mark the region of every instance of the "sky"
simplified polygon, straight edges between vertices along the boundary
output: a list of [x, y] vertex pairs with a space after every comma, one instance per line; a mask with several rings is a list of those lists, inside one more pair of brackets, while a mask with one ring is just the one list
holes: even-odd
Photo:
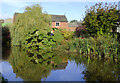
[[[23, 13], [25, 9], [26, 6], [32, 6], [34, 4], [40, 4], [42, 6], [43, 10], [42, 9], [43, 13], [45, 10], [48, 14], [61, 15], [65, 15], [67, 17], [68, 21], [74, 20], [78, 20], [79, 22], [80, 18], [82, 21], [85, 15], [86, 8], [84, 7], [88, 6], [88, 8], [91, 6], [96, 5], [94, 4], [99, 3], [98, 0], [96, 1], [94, 0], [95, 1], [89, 0], [65, 0], [67, 1], [63, 0], [62, 0], [58, 2], [54, 0], [46, 0], [42, 1], [44, 0], [39, 0], [35, 2], [36, 1], [28, 0], [24, 1], [26, 0], [0, 0], [0, 19], [13, 18], [13, 14], [16, 12]], [[118, 1], [120, 0], [111, 0], [111, 2], [108, 2], [108, 0], [103, 1], [105, 2], [112, 3], [113, 5], [114, 1], [116, 5], [118, 5]], [[99, 0], [100, 1], [102, 0]]]

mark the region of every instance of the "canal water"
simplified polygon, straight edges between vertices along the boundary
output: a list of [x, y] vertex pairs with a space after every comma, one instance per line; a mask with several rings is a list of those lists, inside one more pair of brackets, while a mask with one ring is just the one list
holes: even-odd
[[118, 81], [118, 66], [116, 63], [112, 62], [95, 59], [93, 60], [89, 60], [85, 57], [81, 56], [80, 54], [74, 53], [70, 53], [54, 52], [55, 56], [52, 58], [46, 61], [44, 61], [41, 63], [35, 64], [37, 63], [32, 62], [25, 51], [21, 48], [17, 46], [16, 47], [10, 48], [6, 47], [6, 49], [4, 46], [3, 51], [2, 60], [0, 60], [0, 65], [2, 65], [2, 72], [1, 72], [4, 78], [5, 79], [9, 81], [98, 81]]

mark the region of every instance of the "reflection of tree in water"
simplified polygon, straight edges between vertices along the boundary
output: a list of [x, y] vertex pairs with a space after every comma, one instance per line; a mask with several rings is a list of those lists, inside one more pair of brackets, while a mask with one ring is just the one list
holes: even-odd
[[3, 60], [7, 60], [9, 58], [10, 54], [10, 46], [8, 45], [2, 45], [2, 58]]
[[2, 74], [1, 73], [0, 71], [0, 82], [3, 83], [8, 83], [8, 80], [4, 78]]
[[76, 57], [75, 54], [73, 55], [71, 55], [71, 59], [75, 60], [76, 64], [78, 65], [82, 63], [83, 63], [86, 68], [83, 72], [84, 75], [85, 73], [84, 78], [86, 81], [117, 81], [118, 79], [118, 67], [117, 63], [106, 61], [95, 59], [97, 58], [89, 60], [88, 58], [80, 55], [79, 57], [78, 53]]
[[87, 65], [87, 69], [82, 73], [86, 74], [84, 75], [84, 79], [87, 81], [117, 81], [118, 77], [118, 71], [117, 64], [113, 63], [106, 64], [108, 63], [106, 62], [101, 61], [95, 60], [97, 61], [91, 61], [88, 66], [87, 64], [86, 67]]
[[19, 47], [13, 47], [12, 50], [12, 52], [10, 56], [9, 61], [11, 64], [13, 68], [14, 74], [15, 72], [17, 77], [18, 76], [22, 78], [23, 80], [27, 80], [28, 82], [28, 80], [33, 81], [39, 81], [43, 78], [47, 78], [45, 77], [49, 76], [50, 73], [52, 69], [58, 66], [62, 63], [62, 58], [59, 58], [62, 56], [58, 56], [54, 57], [48, 61], [43, 62], [38, 64], [34, 64], [33, 62], [30, 62], [28, 55], [24, 51], [19, 49]]
[[56, 52], [53, 54], [57, 56], [55, 56], [50, 59], [43, 61], [42, 62], [38, 64], [33, 64], [35, 63], [31, 62], [26, 52], [25, 52], [21, 49], [18, 48], [20, 47], [13, 47], [12, 50], [12, 52], [10, 56], [9, 60], [13, 68], [15, 74], [16, 72], [16, 76], [18, 76], [22, 78], [24, 80], [37, 81], [41, 81], [42, 78], [47, 78], [50, 74], [51, 70], [65, 69], [68, 63], [68, 58], [69, 56], [69, 60], [75, 60], [76, 64], [78, 65], [82, 63], [83, 63], [86, 68], [83, 73], [85, 74], [84, 77], [85, 80], [88, 81], [108, 81], [115, 80], [115, 82], [118, 78], [118, 69], [116, 64], [111, 62], [111, 63], [101, 61], [96, 59], [88, 61], [88, 59], [86, 57], [78, 56], [79, 55], [74, 53], [69, 55], [63, 53], [57, 52]]
[[8, 46], [2, 46], [2, 58], [3, 60], [7, 60], [9, 58], [10, 54], [10, 47]]
[[[11, 43], [10, 39], [10, 35], [9, 28], [7, 27], [2, 27], [2, 38], [1, 37], [0, 39], [2, 39], [2, 55], [2, 59], [7, 60], [10, 54], [10, 41]], [[0, 47], [0, 49], [1, 49], [1, 48]]]

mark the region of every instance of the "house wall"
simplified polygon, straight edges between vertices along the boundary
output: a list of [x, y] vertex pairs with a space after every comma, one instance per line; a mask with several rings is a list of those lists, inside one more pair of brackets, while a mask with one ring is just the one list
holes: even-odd
[[60, 22], [60, 26], [55, 26], [56, 24], [56, 22], [52, 22], [52, 28], [59, 28], [64, 29], [68, 29], [68, 22]]

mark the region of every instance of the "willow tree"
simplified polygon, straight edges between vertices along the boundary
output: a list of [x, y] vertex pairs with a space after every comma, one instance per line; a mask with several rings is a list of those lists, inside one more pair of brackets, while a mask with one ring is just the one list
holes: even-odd
[[51, 17], [45, 12], [46, 13], [42, 13], [42, 8], [41, 6], [37, 4], [38, 5], [29, 6], [31, 7], [26, 7], [24, 13], [18, 14], [16, 17], [15, 22], [14, 22], [12, 27], [11, 29], [12, 45], [20, 45], [20, 44], [22, 45], [26, 39], [26, 37], [32, 33], [35, 33], [36, 31], [40, 31], [38, 32], [46, 34], [51, 31], [50, 24], [51, 26]]
[[110, 32], [111, 30], [115, 31], [116, 27], [118, 24], [118, 14], [117, 5], [113, 4], [115, 5], [104, 3], [106, 4], [100, 3], [98, 4], [94, 4], [96, 5], [92, 6], [86, 10], [86, 14], [84, 19], [84, 23], [86, 26], [87, 31], [92, 35], [102, 34]]

